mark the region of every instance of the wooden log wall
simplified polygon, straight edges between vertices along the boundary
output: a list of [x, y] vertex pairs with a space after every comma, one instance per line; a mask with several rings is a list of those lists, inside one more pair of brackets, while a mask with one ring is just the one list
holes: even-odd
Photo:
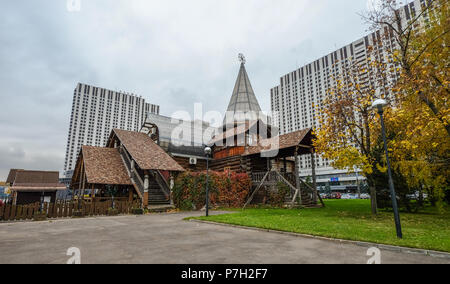
[[232, 157], [213, 160], [211, 163], [211, 170], [221, 172], [227, 170], [228, 170], [236, 172], [248, 172], [249, 164], [248, 159], [242, 156], [236, 156]]
[[206, 169], [206, 160], [197, 159], [197, 165], [190, 165], [189, 160], [189, 158], [185, 157], [184, 157], [173, 156], [173, 159], [181, 166], [186, 170], [188, 170], [194, 172], [198, 172], [205, 171]]

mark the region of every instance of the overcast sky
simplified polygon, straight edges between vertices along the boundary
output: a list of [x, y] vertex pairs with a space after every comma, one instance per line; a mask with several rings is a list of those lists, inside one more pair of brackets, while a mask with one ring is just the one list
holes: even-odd
[[205, 111], [214, 110], [224, 112], [228, 104], [239, 68], [238, 53], [244, 53], [247, 59], [247, 71], [261, 106], [265, 110], [270, 110], [270, 88], [277, 85], [281, 76], [365, 35], [367, 30], [358, 14], [366, 9], [368, 0], [157, 0], [81, 0], [81, 12], [68, 12], [66, 0], [13, 0], [2, 1], [0, 14], [0, 180], [4, 180], [10, 168], [62, 171], [74, 87], [80, 82], [111, 89], [132, 92], [142, 96], [149, 102], [160, 105], [162, 114], [168, 115], [181, 110], [192, 112], [194, 102], [203, 103]]

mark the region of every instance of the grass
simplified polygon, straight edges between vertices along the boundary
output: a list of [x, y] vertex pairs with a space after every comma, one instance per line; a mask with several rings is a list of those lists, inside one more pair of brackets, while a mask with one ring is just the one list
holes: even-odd
[[207, 217], [191, 218], [229, 224], [291, 232], [342, 239], [400, 246], [450, 252], [450, 210], [446, 209], [444, 213], [440, 215], [434, 208], [427, 208], [425, 212], [412, 214], [404, 212], [400, 213], [404, 237], [401, 241], [396, 236], [393, 213], [388, 211], [382, 211], [376, 216], [371, 216], [370, 201], [366, 200], [325, 200], [326, 208], [311, 209], [261, 209], [231, 210], [235, 213]]

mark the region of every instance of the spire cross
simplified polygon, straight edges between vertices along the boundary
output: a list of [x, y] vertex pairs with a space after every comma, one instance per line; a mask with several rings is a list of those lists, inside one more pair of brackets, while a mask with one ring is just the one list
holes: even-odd
[[243, 64], [247, 63], [246, 62], [245, 56], [241, 53], [238, 55], [239, 61]]

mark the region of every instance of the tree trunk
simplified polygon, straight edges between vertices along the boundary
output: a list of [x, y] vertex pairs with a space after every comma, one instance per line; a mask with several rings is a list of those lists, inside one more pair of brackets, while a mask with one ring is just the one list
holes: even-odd
[[375, 215], [379, 214], [378, 213], [377, 203], [376, 190], [375, 186], [370, 186], [371, 205], [372, 214]]
[[419, 208], [422, 208], [424, 203], [423, 187], [421, 184], [419, 192], [419, 197], [418, 204]]

